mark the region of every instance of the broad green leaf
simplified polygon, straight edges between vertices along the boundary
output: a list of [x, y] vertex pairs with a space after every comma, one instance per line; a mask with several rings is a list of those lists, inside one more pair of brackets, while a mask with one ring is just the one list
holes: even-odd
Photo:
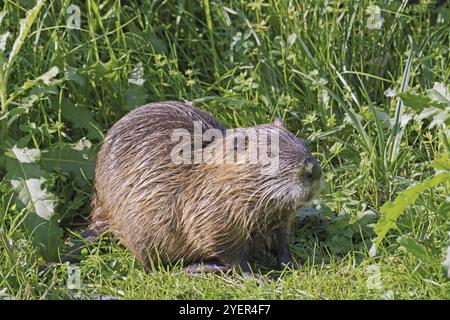
[[33, 80], [25, 82], [25, 83], [22, 88], [29, 88], [41, 81], [46, 85], [50, 85], [51, 84], [53, 79], [57, 76], [59, 72], [59, 68], [56, 66], [54, 66], [51, 68], [46, 72], [40, 76]]
[[65, 76], [64, 74], [65, 79], [72, 81], [73, 81], [79, 85], [81, 86], [85, 86], [86, 82], [85, 77], [79, 74], [78, 75], [78, 71], [76, 68], [69, 66], [65, 66], [65, 71], [64, 69]]
[[408, 206], [414, 204], [419, 195], [425, 190], [446, 181], [450, 181], [450, 172], [444, 172], [429, 178], [424, 181], [401, 192], [393, 202], [387, 202], [380, 208], [381, 216], [375, 225], [374, 230], [377, 235], [377, 238], [375, 244], [375, 250], [383, 240], [390, 229], [396, 227], [396, 222], [398, 218]]
[[431, 101], [428, 97], [421, 96], [419, 95], [415, 95], [407, 92], [403, 92], [396, 95], [402, 100], [403, 104], [418, 111], [422, 111], [424, 107], [430, 105]]
[[428, 89], [427, 92], [431, 99], [439, 103], [441, 103], [445, 105], [450, 106], [450, 91], [446, 87], [445, 85], [438, 82], [435, 82], [433, 87], [432, 89]]
[[44, 168], [49, 171], [57, 169], [62, 171], [75, 177], [79, 185], [85, 185], [85, 180], [84, 176], [89, 179], [93, 179], [94, 175], [97, 151], [92, 148], [85, 147], [87, 144], [85, 139], [84, 142], [79, 143], [74, 146], [65, 145], [58, 149], [52, 149], [41, 154], [41, 163]]
[[58, 75], [59, 71], [58, 67], [55, 66], [40, 76], [32, 80], [28, 80], [17, 90], [10, 97], [9, 104], [19, 96], [25, 93], [27, 90], [32, 89], [28, 97], [31, 97], [33, 100], [33, 104], [38, 98], [48, 94], [56, 94], [55, 86], [65, 81], [61, 79], [53, 79]]
[[433, 263], [432, 258], [431, 260], [430, 255], [426, 247], [421, 244], [416, 240], [409, 236], [405, 235], [400, 237], [397, 240], [403, 248], [405, 248], [407, 252], [411, 254], [422, 261], [428, 263]]
[[439, 110], [433, 117], [432, 121], [429, 126], [430, 129], [437, 126], [438, 127], [444, 128], [448, 118], [450, 117], [450, 107], [445, 109], [448, 109], [446, 110]]
[[42, 81], [45, 83], [43, 84], [49, 85], [51, 80], [57, 76], [59, 72], [59, 68], [57, 66], [53, 66], [51, 69], [37, 78], [35, 79], [38, 81]]
[[430, 119], [431, 121], [429, 125], [430, 130], [431, 129], [437, 126], [438, 127], [444, 128], [446, 124], [447, 120], [450, 116], [450, 107], [443, 108], [431, 107], [427, 107], [422, 110], [415, 118], [416, 121], [421, 121], [426, 118]]
[[57, 217], [53, 216], [48, 220], [44, 219], [33, 212], [30, 212], [24, 221], [24, 226], [27, 233], [31, 235], [33, 245], [37, 248], [45, 260], [50, 261], [58, 258], [60, 252], [63, 247], [63, 231], [59, 224]]
[[96, 139], [101, 140], [104, 138], [98, 128], [99, 127], [94, 119], [93, 115], [87, 108], [80, 106], [76, 106], [66, 99], [62, 99], [62, 116], [68, 121], [72, 123], [75, 128], [86, 129], [87, 131], [87, 137], [90, 139]]
[[47, 173], [41, 169], [36, 162], [40, 155], [40, 151], [36, 149], [20, 148], [16, 146], [7, 151], [7, 173], [6, 178], [11, 184], [13, 189], [18, 195], [19, 200], [22, 202], [24, 206], [29, 206], [38, 215], [47, 220], [54, 214], [54, 207], [55, 197], [45, 189], [45, 183], [47, 179]]
[[29, 113], [29, 109], [38, 101], [40, 97], [38, 95], [32, 94], [31, 94], [19, 100], [19, 105], [14, 108], [10, 110], [4, 115], [0, 118], [0, 120], [4, 119], [8, 119], [8, 127], [17, 119], [23, 114], [27, 114]]
[[448, 153], [444, 153], [440, 155], [434, 159], [430, 165], [430, 166], [438, 170], [445, 170], [450, 171], [450, 157]]
[[[166, 43], [155, 35], [150, 33], [146, 33], [146, 37], [151, 45], [155, 50], [158, 53], [162, 53], [166, 55], [167, 55], [167, 47]], [[127, 39], [129, 39], [128, 36]]]
[[62, 231], [56, 222], [55, 211], [56, 201], [56, 197], [48, 191], [52, 184], [50, 175], [39, 166], [36, 162], [40, 156], [39, 149], [18, 148], [17, 145], [6, 152], [6, 166], [7, 172], [4, 180], [9, 181], [16, 195], [16, 205], [21, 209], [25, 208], [29, 211], [23, 223], [26, 231], [31, 236], [34, 245], [38, 248], [45, 259], [55, 258], [62, 243]]

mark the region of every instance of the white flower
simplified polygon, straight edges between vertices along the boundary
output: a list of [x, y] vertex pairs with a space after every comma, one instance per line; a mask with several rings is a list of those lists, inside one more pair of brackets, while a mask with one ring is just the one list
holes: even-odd
[[81, 151], [85, 149], [86, 147], [87, 149], [91, 148], [92, 144], [93, 143], [84, 137], [81, 139], [76, 143], [72, 146], [73, 149], [79, 151]]
[[381, 14], [381, 10], [380, 10], [379, 6], [375, 5], [372, 5], [366, 8], [366, 13], [370, 15], [379, 15]]
[[319, 102], [321, 102], [326, 108], [329, 104], [330, 98], [328, 93], [329, 92], [324, 89], [321, 89], [318, 94], [319, 96]]
[[379, 7], [374, 5], [371, 6], [370, 6], [366, 9], [366, 13], [370, 15], [367, 19], [367, 28], [371, 30], [376, 29], [381, 29], [383, 24], [384, 20], [381, 15], [381, 11]]
[[384, 20], [381, 16], [382, 15], [372, 15], [368, 17], [367, 22], [367, 28], [371, 30], [376, 29], [381, 29], [383, 24]]
[[388, 89], [384, 91], [384, 95], [387, 97], [392, 97], [396, 96], [397, 92], [395, 89]]

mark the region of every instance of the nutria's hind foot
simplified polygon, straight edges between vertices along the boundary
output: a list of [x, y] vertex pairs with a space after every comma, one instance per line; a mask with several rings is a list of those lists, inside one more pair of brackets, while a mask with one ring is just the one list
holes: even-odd
[[243, 262], [237, 265], [226, 264], [220, 261], [214, 260], [199, 263], [195, 263], [183, 268], [183, 271], [190, 275], [194, 276], [198, 276], [202, 274], [214, 274], [227, 276], [238, 275], [245, 279], [255, 280], [259, 285], [264, 284], [259, 274], [253, 273], [248, 263], [249, 262]]
[[198, 275], [204, 273], [209, 273], [218, 274], [223, 273], [229, 270], [230, 266], [219, 261], [215, 260], [210, 260], [212, 261], [207, 261], [199, 263], [194, 263], [182, 269], [187, 273], [193, 275]]
[[198, 263], [194, 263], [182, 269], [187, 273], [192, 274], [210, 273], [217, 274], [223, 273], [228, 274], [233, 271], [235, 271], [240, 274], [246, 277], [253, 277], [253, 274], [247, 262], [243, 262], [237, 265], [233, 265], [227, 264], [218, 260], [209, 260]]
[[[264, 284], [263, 278], [258, 274], [253, 273], [249, 267], [247, 263], [242, 263], [238, 265], [228, 265], [218, 261], [206, 261], [208, 262], [195, 263], [183, 268], [183, 271], [192, 276], [199, 276], [203, 274], [211, 274], [222, 275], [226, 277], [234, 277], [235, 274], [241, 277], [245, 280], [251, 280], [256, 282], [260, 286]], [[265, 280], [269, 282], [273, 281], [269, 278]]]

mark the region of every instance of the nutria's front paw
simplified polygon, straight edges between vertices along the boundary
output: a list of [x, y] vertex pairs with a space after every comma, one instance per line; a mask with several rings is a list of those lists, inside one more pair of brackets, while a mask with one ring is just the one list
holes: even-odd
[[295, 269], [297, 269], [299, 266], [298, 261], [294, 259], [291, 255], [288, 256], [279, 258], [278, 261], [277, 270], [282, 270], [286, 268]]

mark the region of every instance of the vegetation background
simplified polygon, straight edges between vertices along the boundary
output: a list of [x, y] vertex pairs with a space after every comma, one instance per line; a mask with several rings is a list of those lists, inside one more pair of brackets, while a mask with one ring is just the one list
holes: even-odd
[[[1, 0], [0, 15], [0, 298], [47, 299], [90, 297], [101, 294], [127, 298], [188, 298], [361, 299], [450, 299], [449, 269], [450, 182], [449, 145], [450, 10], [448, 1], [271, 0], [241, 1], [213, 0], [191, 1], [47, 0]], [[176, 266], [146, 274], [127, 250], [108, 236], [84, 250], [80, 265], [56, 264], [42, 273], [38, 267], [61, 252], [64, 238], [86, 222], [89, 211], [96, 152], [108, 128], [124, 114], [143, 103], [165, 100], [185, 100], [209, 111], [231, 128], [270, 122], [279, 115], [290, 130], [305, 139], [312, 153], [321, 163], [326, 176], [326, 188], [310, 209], [299, 211], [290, 249], [302, 264], [298, 270], [285, 269], [276, 281], [244, 279], [237, 275], [188, 277]]]

